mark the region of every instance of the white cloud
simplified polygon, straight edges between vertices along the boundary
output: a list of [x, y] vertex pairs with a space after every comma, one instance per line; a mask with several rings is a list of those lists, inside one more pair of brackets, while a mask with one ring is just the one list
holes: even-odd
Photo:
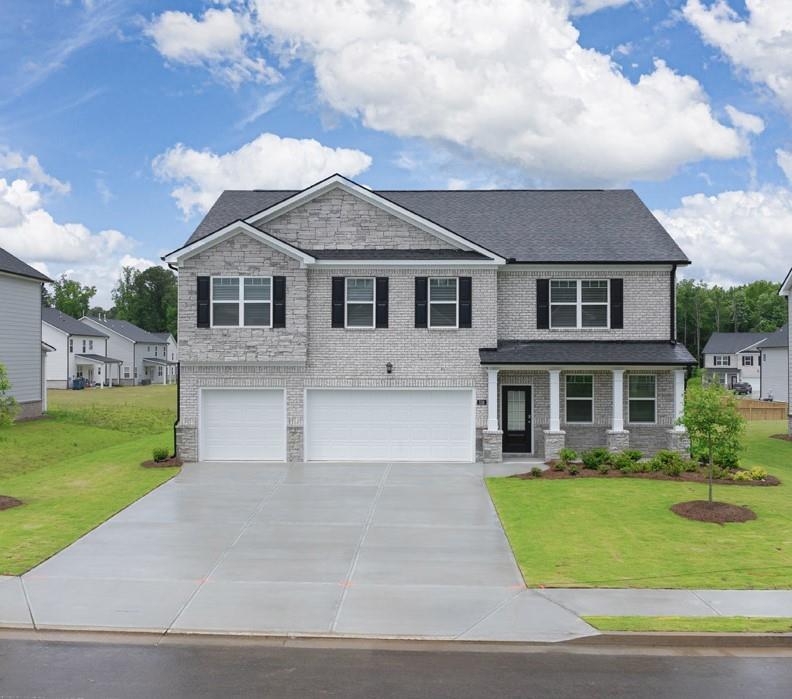
[[733, 126], [739, 130], [756, 135], [760, 134], [764, 131], [765, 125], [764, 120], [757, 116], [742, 111], [730, 105], [726, 105], [725, 109]]
[[273, 82], [280, 78], [278, 71], [268, 65], [262, 57], [254, 58], [248, 54], [248, 37], [252, 28], [245, 14], [234, 12], [231, 8], [206, 10], [199, 20], [182, 11], [165, 11], [146, 26], [145, 32], [153, 41], [160, 54], [170, 62], [194, 66], [204, 66], [219, 78], [233, 84], [238, 84], [246, 81]]
[[20, 153], [0, 146], [0, 171], [15, 171], [24, 175], [27, 181], [37, 185], [43, 185], [55, 192], [63, 194], [70, 192], [70, 184], [61, 181], [45, 172], [43, 168], [35, 155], [24, 156]]
[[683, 271], [685, 276], [727, 285], [751, 281], [756, 279], [781, 280], [790, 266], [790, 232], [792, 228], [792, 191], [779, 187], [755, 191], [728, 191], [712, 196], [697, 194], [682, 198], [679, 208], [653, 212], [693, 262], [691, 267]]
[[625, 77], [611, 57], [581, 46], [566, 3], [552, 0], [458, 0], [404, 0], [395, 4], [378, 0], [346, 0], [342, 3], [320, 0], [251, 0], [255, 10], [251, 16], [261, 36], [284, 61], [298, 57], [313, 64], [321, 98], [338, 111], [361, 119], [365, 126], [404, 137], [418, 137], [462, 146], [474, 154], [518, 166], [535, 178], [549, 182], [608, 183], [668, 177], [684, 163], [711, 158], [734, 158], [748, 151], [743, 135], [715, 119], [700, 84], [692, 77], [677, 74], [660, 60], [635, 83]]
[[152, 164], [155, 174], [162, 179], [182, 183], [171, 193], [186, 216], [194, 211], [205, 212], [224, 189], [252, 189], [303, 188], [335, 172], [353, 177], [367, 169], [372, 161], [369, 155], [359, 150], [327, 147], [312, 139], [282, 138], [272, 133], [265, 133], [236, 150], [220, 155], [208, 150], [199, 151], [178, 144], [156, 157]]
[[619, 7], [634, 1], [632, 0], [572, 0], [570, 8], [571, 15], [584, 15], [593, 13], [606, 8]]
[[792, 152], [784, 150], [779, 148], [775, 150], [777, 163], [784, 173], [788, 181], [792, 184]]
[[742, 18], [727, 0], [717, 0], [709, 5], [697, 0], [688, 0], [683, 10], [684, 16], [699, 32], [706, 42], [722, 51], [737, 68], [744, 70], [752, 81], [764, 84], [774, 92], [787, 110], [792, 112], [792, 3], [788, 0], [744, 0], [748, 17]]

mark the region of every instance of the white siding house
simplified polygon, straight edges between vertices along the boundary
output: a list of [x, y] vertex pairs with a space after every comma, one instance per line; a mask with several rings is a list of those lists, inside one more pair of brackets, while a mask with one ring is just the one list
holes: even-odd
[[766, 341], [759, 346], [762, 353], [761, 376], [761, 383], [762, 387], [761, 394], [762, 399], [788, 402], [789, 396], [789, 325], [768, 336]]
[[167, 371], [168, 383], [175, 383], [177, 379], [178, 365], [178, 343], [171, 333], [166, 332], [162, 333], [153, 333], [158, 337], [167, 343], [166, 352], [166, 356], [168, 363]]
[[731, 387], [738, 383], [750, 383], [754, 395], [758, 397], [762, 391], [761, 380], [762, 375], [761, 364], [762, 360], [761, 345], [768, 338], [768, 333], [713, 333], [703, 351], [703, 366], [705, 375], [715, 377], [727, 387]]
[[21, 406], [20, 418], [38, 417], [46, 406], [46, 393], [43, 380], [47, 351], [42, 344], [41, 323], [41, 285], [50, 279], [4, 250], [0, 248], [0, 326], [0, 362], [6, 367], [12, 387], [10, 393]]

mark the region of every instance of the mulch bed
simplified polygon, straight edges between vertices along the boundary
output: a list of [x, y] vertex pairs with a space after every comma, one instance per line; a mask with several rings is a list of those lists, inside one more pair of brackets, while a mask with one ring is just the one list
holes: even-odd
[[792, 441], [792, 435], [786, 434], [774, 434], [776, 435], [771, 435], [771, 438], [783, 440], [788, 441]]
[[[572, 475], [565, 471], [556, 471], [551, 468], [544, 471], [540, 477], [536, 478], [529, 473], [516, 474], [510, 477], [528, 480], [554, 480], [580, 478], [630, 478], [654, 480], [676, 481], [702, 483], [708, 483], [708, 478], [706, 472], [684, 472], [678, 477], [673, 477], [661, 472], [627, 473], [614, 469], [603, 475], [599, 471], [590, 469], [580, 469], [577, 475]], [[760, 486], [775, 486], [780, 485], [781, 481], [772, 475], [768, 475], [765, 480], [759, 481], [750, 480], [744, 481], [737, 481], [729, 479], [714, 479], [712, 483], [721, 485]]]
[[147, 468], [162, 468], [179, 467], [183, 465], [182, 459], [178, 457], [170, 457], [170, 458], [160, 461], [149, 460], [142, 463], [141, 466]]
[[701, 500], [694, 500], [673, 505], [670, 509], [679, 516], [698, 521], [722, 524], [729, 522], [744, 522], [757, 519], [757, 515], [749, 508], [722, 502], [712, 502]]
[[13, 497], [0, 495], [0, 511], [23, 505], [23, 502]]

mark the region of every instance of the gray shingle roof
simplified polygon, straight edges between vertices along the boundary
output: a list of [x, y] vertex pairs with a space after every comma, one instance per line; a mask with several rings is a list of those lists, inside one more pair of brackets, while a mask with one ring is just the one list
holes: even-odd
[[760, 348], [789, 348], [789, 326], [786, 325], [777, 331], [768, 335], [766, 341], [761, 344]]
[[481, 364], [601, 365], [695, 365], [696, 361], [683, 344], [666, 342], [600, 341], [530, 341], [504, 340], [498, 342], [497, 349], [479, 349]]
[[0, 248], [0, 272], [3, 272], [20, 276], [26, 277], [44, 282], [51, 282], [52, 280], [48, 277], [29, 265], [25, 263], [2, 248]]
[[[577, 262], [588, 263], [595, 262], [688, 263], [686, 256], [633, 190], [430, 190], [398, 191], [382, 190], [377, 194], [506, 258], [518, 261], [560, 263]], [[229, 190], [223, 192], [190, 237], [186, 244], [194, 242], [239, 219], [245, 219], [294, 195], [297, 191], [251, 191]]]
[[56, 309], [46, 307], [42, 307], [42, 321], [46, 322], [50, 325], [71, 335], [75, 335], [107, 338], [106, 334], [96, 329], [90, 325], [74, 318]]
[[111, 358], [103, 355], [91, 354], [81, 354], [83, 353], [75, 355], [78, 357], [82, 357], [96, 362], [107, 363], [121, 364], [124, 362], [122, 360]]
[[705, 346], [703, 350], [703, 354], [734, 354], [768, 337], [769, 333], [713, 333]]
[[475, 251], [466, 251], [450, 249], [414, 249], [410, 250], [362, 249], [323, 249], [321, 250], [306, 250], [305, 252], [321, 260], [375, 260], [379, 259], [396, 260], [485, 260], [489, 258]]
[[151, 333], [151, 334], [160, 339], [161, 342], [166, 343], [167, 343], [171, 335], [169, 332], [157, 332], [155, 333]]
[[90, 317], [91, 320], [135, 342], [157, 344], [164, 344], [166, 341], [149, 332], [142, 329], [128, 321], [117, 319], [102, 319], [95, 317]]

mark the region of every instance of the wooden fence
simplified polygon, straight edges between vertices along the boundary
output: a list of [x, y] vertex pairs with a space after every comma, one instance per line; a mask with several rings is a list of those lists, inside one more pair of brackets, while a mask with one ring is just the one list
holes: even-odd
[[788, 415], [788, 404], [783, 402], [774, 402], [751, 399], [739, 399], [737, 403], [738, 410], [746, 420], [786, 420]]

